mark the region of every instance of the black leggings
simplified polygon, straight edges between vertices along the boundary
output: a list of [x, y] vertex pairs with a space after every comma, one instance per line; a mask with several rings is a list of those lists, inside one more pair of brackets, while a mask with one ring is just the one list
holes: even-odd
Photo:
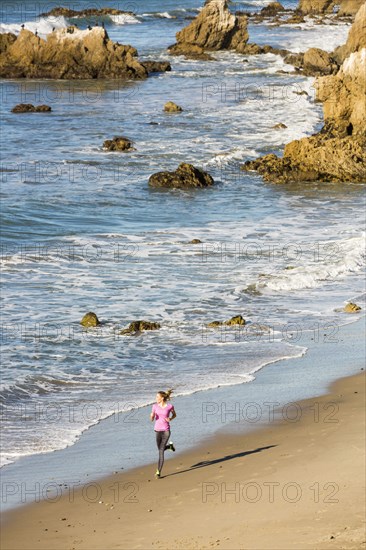
[[158, 470], [161, 472], [164, 462], [164, 451], [165, 451], [167, 447], [167, 443], [170, 437], [170, 430], [166, 431], [156, 431], [156, 441], [159, 452]]

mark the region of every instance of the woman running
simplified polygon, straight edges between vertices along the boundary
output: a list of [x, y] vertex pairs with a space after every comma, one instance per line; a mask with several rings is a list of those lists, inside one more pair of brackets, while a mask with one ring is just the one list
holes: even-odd
[[170, 437], [170, 423], [176, 416], [176, 414], [173, 405], [168, 402], [173, 389], [170, 389], [165, 392], [163, 391], [159, 391], [156, 396], [156, 402], [153, 406], [150, 416], [151, 421], [155, 421], [154, 429], [156, 434], [156, 441], [159, 452], [158, 466], [155, 474], [155, 478], [160, 478], [162, 469], [164, 462], [164, 451], [167, 450], [175, 451], [175, 448], [172, 442], [167, 443]]

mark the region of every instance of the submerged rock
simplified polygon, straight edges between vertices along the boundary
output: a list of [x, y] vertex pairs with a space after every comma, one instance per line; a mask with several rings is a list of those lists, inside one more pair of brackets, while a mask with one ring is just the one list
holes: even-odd
[[35, 106], [32, 104], [19, 104], [12, 108], [11, 112], [16, 113], [40, 112], [51, 112], [52, 110], [50, 106], [44, 105]]
[[356, 304], [351, 302], [349, 304], [348, 302], [344, 308], [344, 312], [350, 313], [354, 313], [360, 311], [362, 308]]
[[122, 330], [120, 334], [123, 335], [132, 334], [148, 330], [156, 330], [162, 327], [159, 323], [158, 323], [141, 320], [137, 320], [139, 321], [134, 321], [130, 323], [130, 324], [127, 328]]
[[149, 71], [136, 59], [137, 53], [136, 49], [130, 46], [112, 42], [109, 38], [106, 30], [101, 27], [95, 27], [90, 30], [80, 30], [75, 27], [70, 27], [56, 30], [48, 35], [46, 41], [28, 30], [23, 29], [15, 40], [2, 39], [0, 58], [0, 77], [4, 78], [61, 79], [99, 79], [104, 78], [117, 79], [142, 79], [147, 77]]
[[203, 242], [199, 239], [195, 238], [196, 239], [192, 239], [190, 242], [189, 240], [189, 244], [200, 244]]
[[216, 328], [223, 325], [230, 326], [239, 325], [244, 326], [246, 323], [245, 319], [240, 315], [236, 316], [235, 316], [230, 319], [226, 321], [216, 321], [210, 322], [207, 326], [211, 328]]
[[188, 56], [191, 52], [194, 56], [205, 54], [205, 50], [211, 51], [226, 50], [235, 50], [240, 53], [243, 49], [249, 37], [247, 29], [247, 17], [244, 15], [235, 15], [231, 14], [226, 0], [206, 0], [203, 8], [199, 14], [191, 23], [176, 34], [177, 43], [169, 48], [169, 52], [175, 54], [179, 54], [178, 51]]
[[167, 112], [181, 112], [183, 111], [182, 107], [178, 106], [178, 105], [171, 101], [168, 101], [164, 106], [164, 111]]
[[181, 163], [175, 172], [158, 172], [149, 177], [149, 185], [158, 188], [181, 188], [185, 189], [190, 188], [199, 188], [208, 187], [214, 184], [213, 178], [206, 172], [187, 163]]
[[85, 327], [94, 327], [99, 326], [100, 322], [97, 316], [94, 312], [89, 312], [85, 314], [80, 322], [81, 325]]
[[274, 129], [285, 129], [288, 127], [283, 123], [278, 123], [273, 126], [271, 127]]
[[121, 136], [117, 136], [110, 140], [105, 140], [103, 144], [103, 148], [108, 150], [111, 151], [124, 151], [133, 150], [132, 143], [128, 138]]

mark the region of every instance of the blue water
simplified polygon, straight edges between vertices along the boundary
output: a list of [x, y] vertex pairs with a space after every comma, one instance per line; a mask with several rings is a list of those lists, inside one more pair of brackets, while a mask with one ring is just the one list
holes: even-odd
[[[336, 338], [340, 325], [350, 319], [338, 310], [350, 299], [364, 306], [364, 191], [361, 185], [308, 184], [280, 186], [265, 184], [259, 176], [239, 171], [241, 162], [269, 152], [281, 153], [286, 142], [312, 133], [322, 125], [321, 105], [314, 103], [312, 79], [285, 74], [293, 69], [273, 54], [247, 57], [230, 52], [217, 53], [213, 62], [190, 61], [167, 55], [166, 47], [174, 42], [174, 36], [196, 13], [201, 3], [174, 1], [163, 4], [106, 2], [102, 4], [135, 12], [135, 21], [123, 24], [104, 18], [111, 39], [136, 46], [142, 59], [170, 60], [173, 71], [151, 76], [144, 82], [2, 81], [2, 284], [2, 401], [4, 426], [3, 465], [24, 456], [60, 449], [75, 442], [88, 427], [114, 412], [151, 403], [157, 390], [172, 386], [182, 395], [219, 386], [251, 382], [260, 368], [283, 358], [298, 357], [306, 353], [305, 333], [313, 332], [318, 339], [325, 329], [330, 338]], [[342, 25], [320, 28], [309, 23], [302, 28], [250, 26], [250, 41], [299, 50], [316, 45], [330, 50], [344, 41], [349, 27]], [[209, 190], [160, 192], [148, 188], [148, 177], [156, 171], [175, 168], [184, 160], [210, 171], [217, 184]], [[46, 5], [24, 2], [3, 6], [1, 30], [17, 32], [21, 23], [46, 34], [51, 24], [68, 24], [60, 18], [56, 23], [37, 17]], [[136, 337], [120, 336], [119, 331], [135, 318], [161, 322], [162, 329]], [[134, 141], [135, 151], [124, 154], [104, 152], [103, 140], [122, 133]], [[9, 111], [19, 102], [45, 103], [53, 107], [50, 114], [16, 116]], [[207, 322], [227, 319], [240, 313], [249, 322], [244, 330], [207, 330]], [[84, 332], [78, 322], [87, 311], [95, 311], [103, 324], [97, 329]], [[183, 114], [165, 115], [162, 105], [170, 99], [183, 106]], [[48, 422], [46, 412], [61, 417], [57, 423]], [[91, 7], [90, 2], [77, 2], [71, 8]], [[286, 123], [286, 130], [273, 130], [277, 122]], [[251, 9], [259, 10], [266, 2], [254, 2]], [[202, 245], [188, 244], [194, 238], [202, 240]], [[82, 29], [90, 22], [77, 20]], [[248, 10], [251, 3], [235, 5]], [[295, 94], [306, 89], [308, 96]], [[47, 2], [46, 9], [58, 4]]]

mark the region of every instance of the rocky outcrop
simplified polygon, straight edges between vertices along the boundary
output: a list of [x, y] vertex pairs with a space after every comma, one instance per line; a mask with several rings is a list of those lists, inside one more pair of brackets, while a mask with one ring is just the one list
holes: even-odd
[[178, 106], [178, 105], [171, 101], [168, 101], [164, 106], [164, 111], [167, 112], [172, 113], [181, 112], [183, 111], [182, 107]]
[[90, 30], [79, 30], [74, 27], [69, 27], [54, 31], [47, 36], [46, 41], [24, 28], [15, 40], [3, 39], [1, 44], [4, 48], [0, 56], [0, 77], [7, 78], [25, 78], [40, 79], [44, 78], [59, 79], [96, 79], [100, 78], [121, 79], [142, 79], [147, 77], [148, 71], [137, 59], [137, 51], [133, 47], [112, 42], [104, 28], [96, 27]]
[[241, 169], [248, 170], [256, 170], [268, 181], [279, 183], [298, 181], [366, 182], [366, 137], [365, 133], [366, 113], [365, 91], [366, 87], [366, 48], [362, 47], [363, 39], [359, 34], [365, 23], [365, 5], [358, 13], [349, 34], [347, 44], [348, 52], [353, 46], [354, 50], [343, 62], [337, 74], [317, 78], [315, 84], [317, 99], [323, 103], [325, 125], [318, 134], [294, 141], [286, 145], [282, 159], [274, 155], [267, 155], [256, 160], [246, 162]]
[[298, 71], [307, 76], [316, 76], [334, 74], [339, 70], [339, 66], [333, 55], [319, 48], [310, 48], [304, 53], [291, 53], [285, 56], [285, 62], [294, 66]]
[[237, 325], [244, 326], [246, 323], [245, 319], [240, 315], [236, 316], [235, 316], [230, 319], [226, 321], [215, 321], [208, 323], [208, 327], [212, 328], [216, 328], [223, 325], [228, 326], [232, 326]]
[[214, 184], [213, 178], [206, 172], [187, 163], [181, 163], [175, 172], [161, 172], [153, 174], [149, 179], [149, 185], [156, 188], [180, 188], [184, 189], [193, 188], [201, 188], [208, 187]]
[[299, 4], [298, 9], [302, 14], [318, 14], [333, 13], [335, 8], [339, 8], [338, 15], [355, 15], [358, 11], [364, 2], [364, 0], [300, 0]]
[[366, 48], [366, 3], [364, 3], [358, 11], [353, 24], [350, 30], [345, 44], [335, 49], [332, 55], [337, 61], [340, 64], [352, 53], [359, 51], [363, 48]]
[[171, 71], [171, 66], [169, 62], [161, 61], [163, 62], [151, 61], [146, 61], [144, 60], [140, 62], [143, 67], [147, 70], [148, 74], [160, 72], [164, 72]]
[[0, 54], [4, 53], [16, 40], [17, 39], [16, 35], [15, 35], [11, 33], [2, 33], [4, 34], [0, 34]]
[[247, 29], [247, 17], [244, 15], [234, 15], [230, 13], [226, 0], [206, 0], [204, 7], [196, 18], [191, 23], [176, 34], [177, 44], [169, 48], [170, 53], [178, 55], [182, 54], [188, 56], [191, 51], [193, 56], [204, 55], [205, 51], [234, 50], [241, 53], [245, 47], [249, 37]]
[[109, 15], [123, 15], [121, 14], [135, 15], [132, 11], [122, 11], [118, 9], [112, 8], [89, 8], [82, 10], [74, 10], [69, 8], [63, 7], [56, 7], [45, 13], [40, 14], [41, 17], [59, 17], [61, 16], [69, 18], [76, 17], [95, 17]]
[[142, 332], [142, 331], [153, 330], [158, 330], [162, 326], [158, 323], [141, 320], [137, 320], [139, 321], [134, 321], [130, 323], [130, 324], [127, 328], [122, 330], [120, 333], [122, 335], [130, 335]]
[[366, 114], [366, 103], [365, 99], [366, 79], [366, 48], [350, 54], [343, 63], [337, 75], [317, 79], [315, 86], [317, 91], [317, 98], [323, 102], [324, 116], [326, 122], [332, 135], [337, 135], [341, 137], [348, 136], [365, 136]]
[[335, 182], [366, 182], [366, 139], [361, 137], [331, 138], [325, 133], [294, 141], [286, 145], [283, 158], [270, 154], [253, 161], [248, 161], [242, 166], [242, 170], [256, 170], [267, 181], [275, 183], [304, 182], [324, 181]]
[[338, 14], [340, 16], [350, 15], [348, 16], [354, 16], [358, 11], [363, 4], [365, 0], [343, 0], [340, 2]]
[[94, 312], [89, 312], [85, 314], [80, 322], [81, 325], [85, 327], [95, 327], [101, 324], [97, 316]]
[[111, 151], [126, 151], [135, 150], [132, 146], [132, 142], [128, 138], [121, 136], [117, 136], [110, 140], [105, 140], [103, 144], [103, 148], [108, 150]]
[[36, 113], [43, 112], [51, 112], [52, 110], [50, 106], [44, 105], [35, 106], [32, 104], [19, 104], [12, 108], [11, 112], [16, 113], [26, 113], [33, 112], [31, 113], [38, 112]]

